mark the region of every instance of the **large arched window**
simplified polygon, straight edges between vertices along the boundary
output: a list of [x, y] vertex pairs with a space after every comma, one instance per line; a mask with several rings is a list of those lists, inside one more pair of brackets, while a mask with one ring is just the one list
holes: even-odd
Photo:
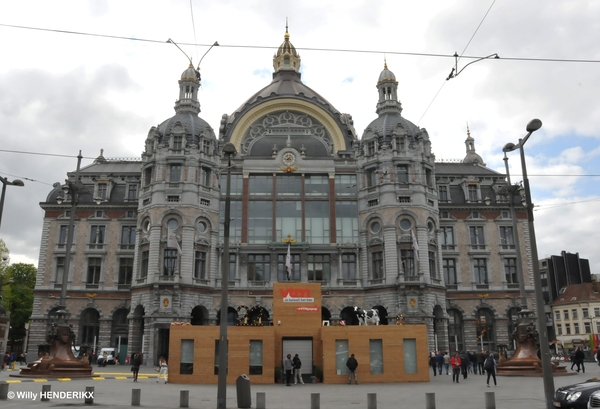
[[95, 341], [98, 342], [99, 330], [99, 314], [96, 310], [92, 308], [87, 308], [81, 315], [80, 322], [79, 341], [80, 345], [86, 345], [93, 346]]
[[488, 308], [482, 308], [478, 310], [475, 321], [475, 325], [478, 348], [487, 351], [496, 351], [495, 336], [495, 323], [494, 314]]
[[206, 325], [208, 321], [208, 312], [206, 308], [202, 306], [196, 306], [192, 309], [191, 316], [191, 325]]
[[464, 349], [463, 324], [463, 319], [462, 315], [459, 311], [451, 308], [448, 312], [449, 319], [448, 320], [448, 327], [449, 349], [450, 355], [454, 354], [454, 352], [459, 352]]

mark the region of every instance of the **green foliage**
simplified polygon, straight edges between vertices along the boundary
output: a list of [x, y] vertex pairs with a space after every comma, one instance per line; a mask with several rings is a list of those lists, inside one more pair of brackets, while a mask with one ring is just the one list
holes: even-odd
[[313, 368], [313, 372], [314, 376], [322, 381], [323, 379], [323, 368], [320, 366], [315, 365]]
[[280, 366], [276, 366], [275, 369], [274, 378], [275, 376], [275, 383], [277, 383], [281, 381], [282, 377], [282, 367]]
[[33, 303], [33, 292], [37, 271], [33, 264], [15, 263], [5, 269], [4, 283], [12, 279], [12, 283], [3, 289], [3, 305], [10, 313], [10, 317], [11, 327], [16, 330], [24, 329], [26, 324], [29, 320], [32, 313]]

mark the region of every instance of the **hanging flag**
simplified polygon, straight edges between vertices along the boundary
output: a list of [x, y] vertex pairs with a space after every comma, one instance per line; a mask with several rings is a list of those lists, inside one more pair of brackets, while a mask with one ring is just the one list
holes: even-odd
[[179, 254], [183, 253], [179, 245], [175, 232], [170, 228], [168, 228], [167, 243], [167, 248], [170, 248], [177, 249]]
[[414, 233], [411, 228], [412, 246], [414, 252], [415, 258], [418, 262], [419, 258], [419, 248], [417, 239]]
[[286, 268], [287, 280], [290, 281], [291, 279], [292, 272], [291, 253], [291, 243], [288, 244], [288, 249], [286, 257]]

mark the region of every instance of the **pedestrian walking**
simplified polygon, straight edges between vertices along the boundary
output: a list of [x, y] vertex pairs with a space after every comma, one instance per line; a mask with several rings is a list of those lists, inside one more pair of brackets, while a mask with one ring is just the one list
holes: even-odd
[[143, 361], [143, 355], [140, 351], [140, 353], [136, 353], [133, 355], [131, 371], [133, 372], [133, 382], [137, 382], [138, 378], [138, 375], [140, 367]]
[[581, 347], [578, 347], [575, 353], [575, 361], [577, 368], [577, 372], [580, 372], [581, 369], [584, 374], [585, 372], [585, 368], [584, 363], [585, 355]]
[[158, 363], [159, 365], [159, 375], [157, 380], [157, 384], [160, 380], [162, 375], [163, 376], [164, 374], [164, 383], [167, 384], [168, 368], [167, 362], [165, 358], [161, 356]]
[[293, 368], [293, 364], [291, 358], [291, 354], [287, 354], [287, 356], [285, 360], [284, 361], [284, 369], [286, 376], [286, 386], [291, 386], [291, 381]]
[[355, 384], [358, 385], [358, 381], [357, 377], [356, 370], [358, 366], [358, 363], [356, 359], [354, 354], [351, 354], [350, 358], [347, 359], [346, 365], [350, 371], [349, 375], [348, 384], [352, 384], [352, 377], [354, 377]]
[[459, 380], [461, 369], [462, 364], [461, 359], [457, 351], [454, 356], [451, 358], [450, 362], [452, 367], [453, 375], [453, 382], [459, 383]]
[[429, 356], [429, 365], [432, 369], [434, 377], [437, 373], [437, 364], [438, 362], [437, 357], [435, 353], [431, 352]]
[[490, 376], [492, 376], [494, 381], [494, 385], [497, 386], [496, 375], [496, 364], [493, 352], [485, 361], [484, 364], [484, 368], [487, 373], [487, 387], [489, 387], [489, 384]]
[[294, 384], [296, 384], [299, 382], [304, 385], [304, 382], [302, 378], [301, 368], [302, 364], [298, 354], [295, 354], [295, 355], [292, 361], [294, 369]]
[[450, 357], [448, 353], [446, 351], [444, 354], [444, 365], [446, 373], [446, 375], [447, 375], [451, 374], [449, 373], [450, 361]]

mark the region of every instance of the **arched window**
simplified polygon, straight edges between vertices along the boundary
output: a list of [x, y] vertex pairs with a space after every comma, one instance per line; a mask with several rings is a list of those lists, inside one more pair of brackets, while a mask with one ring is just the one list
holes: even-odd
[[208, 320], [208, 312], [205, 307], [201, 306], [196, 306], [192, 309], [191, 316], [191, 325], [206, 325], [206, 324]]
[[448, 312], [449, 319], [448, 320], [448, 328], [449, 350], [451, 356], [455, 352], [459, 352], [464, 349], [463, 324], [463, 320], [462, 315], [459, 311], [451, 308]]
[[80, 345], [87, 345], [91, 346], [94, 345], [94, 341], [98, 342], [99, 330], [99, 314], [96, 310], [92, 308], [88, 308], [81, 313], [80, 324], [79, 339]]
[[478, 310], [475, 321], [475, 325], [478, 348], [488, 351], [495, 351], [495, 323], [494, 314], [488, 308], [482, 308]]

